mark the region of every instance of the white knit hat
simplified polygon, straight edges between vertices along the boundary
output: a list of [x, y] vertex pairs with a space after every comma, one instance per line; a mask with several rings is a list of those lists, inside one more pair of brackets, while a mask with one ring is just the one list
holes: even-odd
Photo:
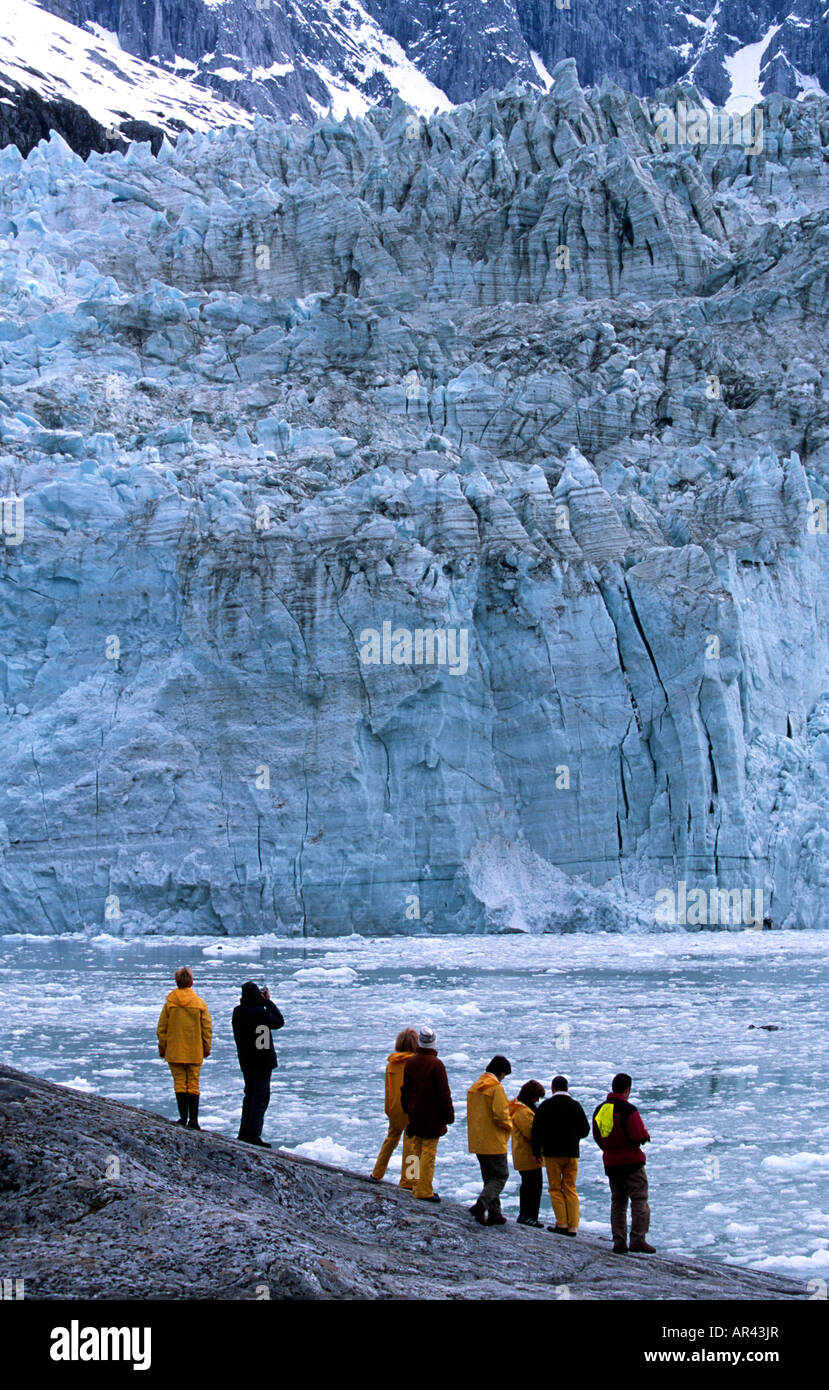
[[420, 1029], [418, 1041], [421, 1048], [434, 1048], [436, 1044], [436, 1032], [427, 1024]]

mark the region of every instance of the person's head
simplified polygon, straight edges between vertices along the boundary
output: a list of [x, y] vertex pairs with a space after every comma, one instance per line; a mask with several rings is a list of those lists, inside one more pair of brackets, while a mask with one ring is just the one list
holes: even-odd
[[486, 1070], [497, 1077], [499, 1081], [504, 1079], [512, 1070], [509, 1060], [504, 1056], [500, 1054], [496, 1054], [489, 1063]]
[[531, 1080], [523, 1084], [518, 1094], [517, 1099], [519, 1102], [528, 1106], [534, 1106], [545, 1094], [545, 1088], [541, 1083], [536, 1080]]
[[241, 988], [241, 1003], [247, 1005], [261, 1005], [263, 998], [261, 989], [255, 982], [249, 981], [243, 984]]
[[631, 1090], [632, 1084], [632, 1079], [627, 1073], [619, 1073], [614, 1076], [612, 1084], [612, 1092], [618, 1095], [627, 1096]]
[[418, 1046], [423, 1049], [436, 1049], [436, 1031], [427, 1024], [420, 1029], [418, 1035]]
[[395, 1050], [399, 1052], [416, 1052], [418, 1045], [418, 1031], [412, 1027], [409, 1027], [398, 1033], [395, 1042]]
[[174, 978], [177, 987], [184, 989], [192, 987], [193, 983], [193, 975], [189, 968], [185, 967], [181, 967], [175, 971]]
[[568, 1079], [564, 1076], [559, 1074], [552, 1079], [551, 1088], [553, 1093], [563, 1092], [567, 1092], [569, 1089]]

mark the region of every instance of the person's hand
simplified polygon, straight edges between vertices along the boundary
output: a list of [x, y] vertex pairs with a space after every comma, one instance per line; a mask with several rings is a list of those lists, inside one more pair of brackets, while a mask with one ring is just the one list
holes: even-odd
[[158, 1052], [159, 1057], [164, 1060], [165, 1053], [163, 1049], [159, 1047]]
[[210, 1049], [206, 1049], [205, 1051], [204, 1049], [204, 1059], [207, 1059], [210, 1055]]
[[270, 995], [268, 987], [264, 987], [261, 992], [264, 999], [270, 1002]]

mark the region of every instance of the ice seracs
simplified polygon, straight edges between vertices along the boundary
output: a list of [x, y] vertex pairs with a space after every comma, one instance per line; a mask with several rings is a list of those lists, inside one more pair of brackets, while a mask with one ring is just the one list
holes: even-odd
[[[826, 356], [826, 99], [765, 101], [762, 154], [734, 146], [668, 147], [658, 141], [656, 107], [611, 85], [582, 89], [569, 61], [544, 95], [518, 85], [421, 122], [400, 100], [363, 118], [228, 128], [82, 160], [60, 139], [0, 153], [0, 566], [4, 627], [0, 897], [5, 919], [18, 932], [289, 934], [654, 929], [659, 891], [762, 893], [764, 925], [826, 925], [823, 861], [829, 840], [827, 647], [829, 447]], [[401, 660], [361, 661], [361, 633], [385, 633]], [[13, 499], [21, 498], [22, 543], [14, 544]]]

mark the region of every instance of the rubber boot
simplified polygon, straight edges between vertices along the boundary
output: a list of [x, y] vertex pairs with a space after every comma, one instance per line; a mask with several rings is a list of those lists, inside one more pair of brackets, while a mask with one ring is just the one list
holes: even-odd
[[187, 1127], [192, 1130], [200, 1130], [200, 1126], [198, 1122], [199, 1104], [200, 1099], [199, 1094], [190, 1094], [186, 1097], [188, 1108], [188, 1123]]
[[183, 1126], [187, 1126], [188, 1110], [187, 1102], [188, 1098], [186, 1094], [177, 1092], [176, 1098], [179, 1116], [177, 1124]]

